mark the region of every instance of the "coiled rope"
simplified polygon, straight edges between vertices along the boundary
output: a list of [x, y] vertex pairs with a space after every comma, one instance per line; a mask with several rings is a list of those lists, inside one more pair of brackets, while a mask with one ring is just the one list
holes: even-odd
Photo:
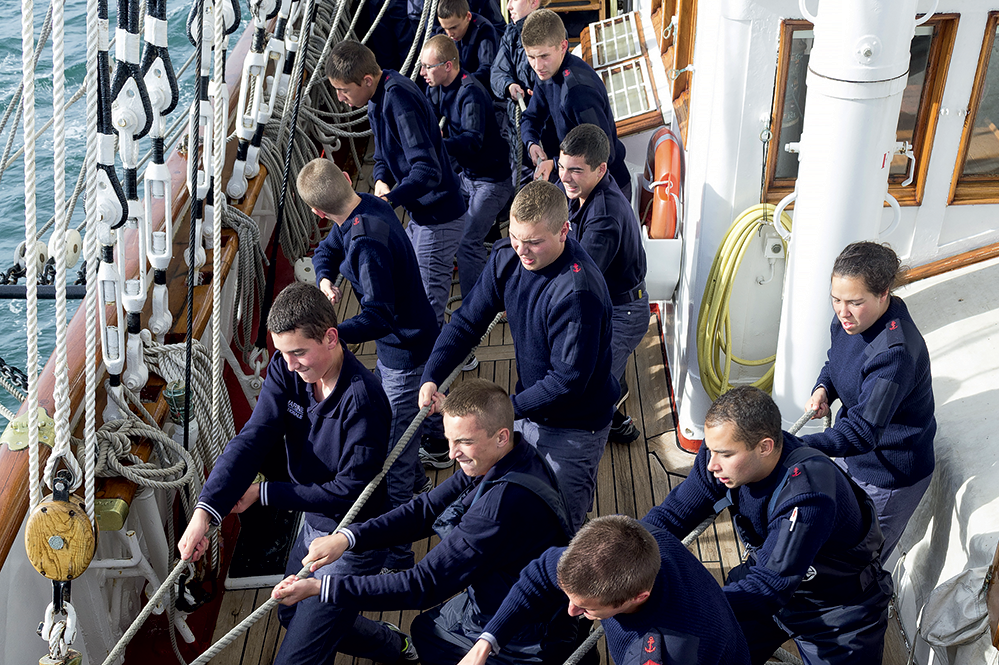
[[[743, 359], [733, 355], [732, 332], [729, 306], [739, 266], [754, 240], [762, 230], [776, 223], [773, 219], [774, 205], [760, 204], [746, 210], [734, 221], [716, 252], [701, 302], [697, 326], [697, 357], [701, 381], [705, 391], [712, 400], [731, 389], [730, 379], [733, 362], [746, 367], [756, 367], [774, 363], [775, 355], [756, 360]], [[772, 364], [760, 379], [751, 384], [770, 393], [775, 369]], [[791, 217], [782, 212], [781, 223], [788, 232], [791, 227]], [[778, 233], [786, 257], [787, 245], [782, 233]], [[765, 242], [777, 242], [776, 237]]]

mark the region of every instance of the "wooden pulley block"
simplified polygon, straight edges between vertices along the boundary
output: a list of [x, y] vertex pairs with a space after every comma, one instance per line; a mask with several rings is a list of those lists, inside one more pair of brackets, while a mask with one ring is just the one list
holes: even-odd
[[95, 552], [96, 539], [82, 499], [75, 495], [69, 495], [66, 501], [53, 500], [52, 496], [47, 496], [35, 509], [28, 518], [25, 530], [25, 542], [27, 557], [35, 569], [46, 578], [56, 581], [70, 581], [77, 578], [88, 566]]
[[48, 655], [42, 657], [39, 661], [39, 665], [82, 665], [82, 654], [74, 649], [69, 649], [67, 654], [64, 658], [55, 657]]

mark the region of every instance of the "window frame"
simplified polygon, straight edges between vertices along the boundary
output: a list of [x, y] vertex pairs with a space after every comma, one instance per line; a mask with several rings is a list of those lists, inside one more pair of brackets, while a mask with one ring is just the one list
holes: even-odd
[[963, 175], [970, 146], [976, 118], [983, 98], [984, 84], [999, 23], [999, 11], [991, 11], [988, 15], [971, 94], [967, 109], [949, 194], [947, 203], [954, 205], [999, 203], [999, 175]]
[[[900, 184], [907, 178], [906, 174], [888, 176], [888, 190], [902, 206], [917, 206], [921, 204], [925, 192], [928, 168], [960, 15], [956, 13], [934, 14], [925, 25], [933, 27], [933, 38], [927, 58], [926, 72], [911, 143], [915, 160], [912, 168], [913, 182], [904, 187]], [[763, 200], [775, 204], [794, 190], [796, 178], [776, 178], [776, 169], [780, 139], [780, 124], [783, 117], [784, 101], [789, 74], [791, 45], [794, 31], [815, 29], [813, 24], [803, 19], [787, 19], [781, 22], [777, 72], [772, 103], [771, 128], [773, 135], [767, 147]]]

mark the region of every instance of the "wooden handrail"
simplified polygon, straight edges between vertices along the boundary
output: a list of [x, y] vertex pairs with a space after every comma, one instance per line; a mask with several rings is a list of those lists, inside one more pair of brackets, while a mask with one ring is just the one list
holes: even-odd
[[[12, 451], [4, 445], [0, 445], [0, 527], [0, 565], [5, 561], [26, 514], [29, 501], [28, 450]], [[85, 339], [86, 311], [81, 306], [71, 320], [68, 332], [70, 398], [78, 432], [82, 429], [80, 409], [85, 395]], [[186, 268], [179, 267], [188, 238], [186, 214], [189, 198], [186, 185], [187, 160], [175, 149], [167, 160], [174, 192], [173, 208], [176, 219], [185, 221], [175, 225], [174, 261], [169, 272], [186, 274]], [[230, 92], [229, 109], [230, 125], [238, 99], [241, 65], [249, 50], [253, 29], [247, 29], [227, 58], [226, 79]], [[38, 380], [39, 403], [50, 415], [54, 413], [55, 359], [51, 356]], [[210, 317], [211, 305], [211, 291], [209, 287], [196, 287], [196, 298], [204, 306], [197, 312], [194, 327], [196, 338], [202, 335]], [[263, 185], [266, 170], [261, 166], [261, 173], [251, 182], [247, 196], [237, 207], [249, 214]], [[234, 258], [238, 243], [234, 234], [229, 231], [223, 245], [226, 273]], [[125, 273], [130, 276], [137, 274], [137, 260], [126, 264]], [[155, 229], [161, 229], [164, 223], [162, 208], [153, 222]], [[154, 415], [160, 423], [165, 415], [165, 406], [157, 406]], [[134, 231], [125, 236], [124, 242], [134, 247], [137, 240]], [[49, 448], [40, 446], [40, 459], [43, 466], [48, 457]], [[97, 360], [99, 376], [104, 372], [99, 356]], [[115, 319], [114, 311], [109, 311], [109, 322]], [[172, 301], [170, 310], [178, 312]], [[177, 315], [178, 324], [185, 318]], [[207, 265], [212, 265], [210, 252]], [[144, 313], [148, 315], [149, 303]]]
[[994, 258], [999, 257], [999, 242], [972, 250], [950, 257], [915, 267], [907, 271], [905, 277], [906, 283], [912, 283], [930, 277], [938, 275]]

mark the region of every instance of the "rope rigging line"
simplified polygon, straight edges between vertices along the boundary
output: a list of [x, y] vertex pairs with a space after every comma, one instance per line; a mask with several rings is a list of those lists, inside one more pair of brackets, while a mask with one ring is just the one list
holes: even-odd
[[[280, 243], [289, 175], [297, 127], [297, 123], [303, 90], [303, 72], [308, 50], [307, 36], [310, 34], [314, 17], [314, 0], [306, 0], [299, 35], [299, 41], [303, 51], [295, 62], [292, 78], [296, 83], [294, 101], [291, 112], [289, 134], [285, 153], [277, 211], [277, 216], [271, 254], [256, 341], [256, 347], [266, 348], [266, 321], [274, 295], [277, 264], [277, 253]], [[286, 104], [284, 111], [284, 116], [289, 112]]]
[[[26, 269], [26, 280], [29, 285], [35, 283], [38, 266], [33, 249], [36, 235], [36, 193], [35, 110], [33, 10], [32, 0], [22, 0], [21, 9], [22, 63], [24, 158], [24, 196], [25, 214], [24, 225]], [[27, 405], [29, 448], [29, 506], [32, 511], [41, 500], [39, 480], [38, 393], [38, 325], [37, 290], [29, 288], [26, 292], [26, 312], [27, 356], [25, 369], [28, 377]]]

